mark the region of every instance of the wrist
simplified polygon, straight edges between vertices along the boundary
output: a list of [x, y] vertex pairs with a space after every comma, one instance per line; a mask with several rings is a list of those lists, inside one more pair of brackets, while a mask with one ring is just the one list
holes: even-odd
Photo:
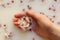
[[49, 34], [48, 39], [51, 40], [60, 40], [60, 29], [56, 26], [54, 25], [55, 24], [51, 25], [49, 29], [48, 29], [49, 31], [48, 36]]

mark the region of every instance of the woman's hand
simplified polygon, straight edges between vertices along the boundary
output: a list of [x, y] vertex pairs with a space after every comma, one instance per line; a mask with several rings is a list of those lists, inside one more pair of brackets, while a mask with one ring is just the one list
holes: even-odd
[[[55, 25], [48, 19], [49, 18], [45, 16], [45, 15], [37, 13], [31, 11], [27, 11], [27, 15], [33, 18], [33, 19], [36, 23], [36, 26], [32, 28], [33, 31], [40, 36], [41, 36], [50, 40], [60, 40], [60, 36], [58, 36], [60, 32], [60, 29], [59, 31], [57, 27], [55, 27]], [[55, 33], [55, 31], [56, 31], [56, 32]]]

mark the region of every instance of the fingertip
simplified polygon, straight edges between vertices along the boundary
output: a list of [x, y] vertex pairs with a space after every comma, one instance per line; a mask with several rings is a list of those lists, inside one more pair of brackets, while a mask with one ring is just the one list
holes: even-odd
[[14, 22], [14, 25], [18, 26], [20, 24], [18, 22]]
[[13, 22], [17, 22], [18, 20], [18, 18], [14, 17]]

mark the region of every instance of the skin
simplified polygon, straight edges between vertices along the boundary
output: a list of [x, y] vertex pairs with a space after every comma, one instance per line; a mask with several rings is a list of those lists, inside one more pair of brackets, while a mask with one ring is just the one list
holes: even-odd
[[48, 18], [49, 17], [44, 16], [46, 15], [40, 14], [29, 10], [25, 12], [26, 13], [21, 15], [27, 15], [31, 17], [32, 17], [32, 18], [36, 23], [37, 24], [33, 27], [32, 28], [33, 31], [38, 35], [46, 39], [47, 40], [60, 40], [60, 28], [54, 25]]
[[30, 11], [27, 11], [27, 15], [31, 17], [35, 20], [36, 24], [35, 27], [32, 28], [33, 31], [40, 36], [41, 36], [47, 39], [48, 40], [60, 40], [60, 28], [54, 25], [48, 18], [48, 17], [45, 16], [45, 15], [34, 12]]

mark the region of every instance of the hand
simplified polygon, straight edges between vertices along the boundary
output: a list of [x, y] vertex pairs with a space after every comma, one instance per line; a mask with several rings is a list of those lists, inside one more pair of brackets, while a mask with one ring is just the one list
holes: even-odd
[[[58, 39], [53, 32], [58, 29], [55, 29], [55, 25], [48, 19], [49, 18], [45, 16], [45, 15], [37, 13], [31, 11], [27, 11], [27, 15], [33, 18], [33, 19], [36, 23], [36, 26], [32, 28], [33, 31], [40, 36], [41, 36], [50, 40], [51, 40], [55, 39], [53, 40], [56, 40], [55, 37]], [[53, 39], [51, 38], [53, 37]]]
[[32, 28], [33, 31], [40, 36], [41, 36], [49, 40], [60, 40], [60, 28], [59, 28], [52, 23], [48, 18], [48, 17], [45, 16], [45, 15], [34, 12], [30, 11], [25, 11], [27, 12], [20, 13], [15, 15], [14, 22], [15, 25], [18, 25], [17, 21], [19, 17], [21, 17], [25, 15], [31, 16], [30, 17], [35, 21], [36, 25], [33, 27]]

